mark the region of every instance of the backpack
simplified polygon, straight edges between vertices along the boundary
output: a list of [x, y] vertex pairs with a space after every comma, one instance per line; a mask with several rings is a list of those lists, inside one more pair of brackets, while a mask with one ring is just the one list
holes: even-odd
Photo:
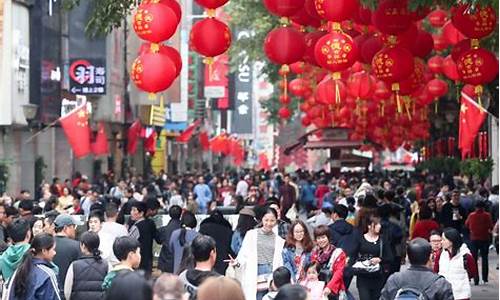
[[427, 295], [425, 292], [428, 289], [439, 279], [443, 277], [441, 276], [436, 276], [424, 287], [426, 288], [421, 289], [414, 287], [409, 286], [400, 288], [397, 292], [395, 297], [394, 300], [431, 300]]

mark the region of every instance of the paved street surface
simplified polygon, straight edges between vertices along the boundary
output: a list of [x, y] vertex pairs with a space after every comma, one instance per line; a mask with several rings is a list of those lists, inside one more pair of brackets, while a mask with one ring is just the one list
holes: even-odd
[[[491, 250], [489, 256], [489, 264], [490, 268], [489, 273], [489, 283], [476, 286], [474, 286], [472, 282], [472, 296], [471, 300], [499, 300], [499, 270], [496, 269], [498, 261], [498, 256], [494, 250]], [[355, 278], [350, 287], [350, 292], [354, 295], [355, 299], [359, 299], [358, 294], [356, 287]], [[478, 263], [479, 267], [479, 274], [481, 274], [481, 263], [479, 259]]]

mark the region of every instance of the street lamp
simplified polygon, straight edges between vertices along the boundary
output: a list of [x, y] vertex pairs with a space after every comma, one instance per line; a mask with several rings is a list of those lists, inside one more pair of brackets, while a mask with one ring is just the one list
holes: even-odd
[[28, 103], [30, 104], [26, 104], [22, 105], [24, 115], [26, 120], [28, 124], [29, 127], [35, 118], [37, 114], [38, 106], [39, 105]]

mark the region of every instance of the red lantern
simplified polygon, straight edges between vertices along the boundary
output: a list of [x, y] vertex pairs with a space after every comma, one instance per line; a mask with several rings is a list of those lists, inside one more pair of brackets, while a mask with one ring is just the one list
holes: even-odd
[[264, 5], [272, 14], [283, 17], [288, 17], [292, 16], [302, 9], [304, 5], [304, 0], [263, 0]]
[[340, 104], [342, 100], [346, 98], [346, 91], [344, 83], [340, 80], [328, 78], [329, 79], [324, 80], [320, 83], [318, 85], [316, 89], [316, 100], [320, 103], [328, 105]]
[[495, 11], [491, 6], [482, 7], [478, 5], [472, 8], [470, 4], [462, 4], [453, 12], [452, 21], [454, 26], [466, 36], [470, 38], [479, 39], [487, 36], [493, 32], [497, 26], [496, 22], [497, 22]]
[[438, 55], [434, 56], [429, 59], [427, 64], [429, 68], [433, 73], [438, 74], [442, 72], [442, 69], [443, 57], [442, 57]]
[[222, 6], [228, 2], [230, 0], [195, 0], [199, 5], [205, 8], [210, 9], [215, 9]]
[[291, 113], [288, 107], [284, 106], [279, 109], [278, 114], [281, 119], [285, 119], [285, 120], [290, 118], [291, 117]]
[[372, 36], [366, 40], [362, 45], [360, 49], [360, 55], [359, 55], [361, 62], [365, 63], [366, 64], [371, 64], [372, 60], [376, 53], [380, 51], [383, 47], [383, 43], [379, 37], [377, 36]]
[[306, 10], [302, 9], [289, 18], [296, 23], [303, 26], [311, 26], [316, 28], [321, 26], [321, 22], [320, 19], [315, 18], [308, 14]]
[[304, 54], [306, 47], [303, 34], [291, 27], [281, 27], [275, 29], [268, 33], [264, 42], [264, 50], [268, 58], [273, 62], [277, 64], [290, 64], [301, 60]]
[[279, 96], [279, 102], [284, 105], [288, 105], [289, 104], [291, 100], [289, 96], [283, 94]]
[[448, 85], [445, 80], [438, 79], [434, 79], [430, 81], [429, 81], [426, 87], [426, 89], [429, 95], [435, 98], [439, 98], [445, 96], [448, 92]]
[[432, 35], [425, 31], [420, 30], [419, 29], [416, 37], [414, 37], [414, 43], [412, 49], [411, 47], [411, 52], [416, 56], [423, 58], [427, 57], [432, 51], [434, 47], [434, 41]]
[[354, 13], [358, 10], [359, 5], [357, 0], [315, 0], [315, 7], [317, 12], [319, 16], [328, 21], [335, 22], [340, 22], [351, 18]]
[[464, 39], [454, 45], [451, 51], [451, 55], [454, 61], [457, 61], [460, 57], [462, 54], [471, 49], [471, 39]]
[[321, 19], [321, 18], [318, 13], [317, 13], [315, 4], [315, 0], [305, 0], [304, 5], [304, 7], [306, 11], [309, 15], [315, 19]]
[[376, 84], [374, 92], [374, 100], [379, 100], [377, 101], [389, 99], [390, 98], [392, 94], [390, 90], [388, 88], [387, 90], [386, 84], [382, 81], [377, 81]]
[[387, 34], [396, 35], [405, 31], [409, 28], [412, 22], [412, 19], [409, 12], [407, 7], [408, 3], [406, 0], [380, 0], [377, 10], [372, 14], [372, 23], [382, 32]]
[[311, 125], [311, 120], [307, 115], [305, 116], [301, 119], [301, 123], [303, 127], [307, 127]]
[[159, 43], [169, 39], [176, 31], [178, 23], [178, 18], [175, 12], [168, 6], [162, 3], [142, 3], [138, 8], [133, 18], [133, 26], [134, 30], [141, 39], [155, 43]]
[[358, 51], [355, 44], [350, 36], [342, 32], [332, 32], [327, 34], [318, 40], [315, 47], [315, 57], [318, 64], [322, 67], [333, 72], [340, 72], [352, 66], [358, 57]]
[[353, 14], [353, 18], [355, 22], [361, 25], [370, 25], [371, 23], [371, 17], [372, 13], [370, 9], [362, 6], [359, 6], [358, 11]]
[[306, 48], [305, 52], [303, 56], [304, 61], [310, 64], [314, 65], [318, 65], [315, 58], [314, 52], [315, 46], [318, 40], [326, 34], [325, 32], [320, 31], [316, 31], [314, 32], [306, 33], [304, 37]]
[[461, 40], [465, 39], [465, 36], [457, 30], [451, 21], [448, 21], [443, 27], [442, 31], [442, 35], [449, 45], [454, 45], [461, 41]]
[[372, 95], [376, 86], [376, 79], [366, 71], [363, 71], [352, 74], [349, 78], [347, 82], [347, 88], [350, 95], [355, 98], [364, 99], [369, 99]]
[[498, 60], [494, 54], [482, 48], [472, 49], [464, 53], [459, 59], [457, 63], [458, 72], [461, 77], [463, 82], [474, 85], [479, 85], [488, 83], [494, 80], [498, 74]]
[[298, 97], [304, 97], [306, 93], [309, 89], [307, 81], [301, 78], [297, 78], [292, 80], [291, 80], [289, 84], [289, 91], [294, 95]]
[[144, 53], [135, 59], [132, 65], [131, 72], [131, 78], [138, 88], [149, 93], [158, 93], [168, 88], [176, 78], [177, 69], [173, 61], [165, 54], [160, 52], [158, 53]]
[[178, 20], [177, 22], [179, 23], [181, 19], [182, 15], [181, 7], [177, 0], [159, 0], [161, 1], [153, 0], [144, 0], [140, 3], [143, 4], [148, 4], [161, 2], [159, 3], [166, 5], [173, 10], [173, 11], [176, 15]]
[[446, 10], [438, 9], [429, 13], [428, 17], [429, 22], [433, 27], [438, 28], [442, 27], [446, 22], [448, 17]]
[[[160, 43], [158, 52], [159, 52], [168, 56], [174, 63], [176, 67], [177, 73], [176, 71], [176, 75], [177, 77], [180, 73], [182, 68], [182, 61], [181, 57], [179, 53], [175, 48], [161, 44]], [[144, 53], [156, 52], [158, 51], [153, 51], [156, 46], [152, 46], [152, 44], [147, 42], [142, 44], [139, 50], [139, 55], [143, 54]]]
[[190, 35], [190, 46], [198, 53], [207, 57], [215, 57], [227, 51], [231, 44], [231, 33], [229, 27], [219, 20], [212, 18], [206, 18], [196, 23], [192, 28]]
[[304, 62], [300, 61], [293, 63], [289, 65], [291, 72], [293, 72], [295, 74], [302, 74], [304, 73], [306, 68], [306, 64]]
[[373, 73], [377, 78], [390, 83], [395, 83], [404, 80], [412, 74], [414, 67], [414, 62], [412, 54], [406, 49], [399, 46], [387, 47], [378, 52], [374, 57], [372, 61], [372, 69]]
[[448, 46], [448, 44], [445, 38], [440, 34], [433, 34], [434, 45], [434, 49], [437, 51], [441, 51], [447, 48]]
[[442, 70], [444, 75], [450, 79], [454, 81], [456, 81], [460, 80], [460, 76], [458, 72], [457, 65], [451, 56], [452, 55], [448, 55], [443, 61], [442, 66]]
[[424, 80], [424, 75], [426, 71], [426, 66], [423, 61], [422, 59], [416, 58], [414, 60], [414, 70], [411, 75], [411, 76], [404, 80], [400, 82], [400, 93], [403, 95], [408, 95], [410, 94], [420, 87]]

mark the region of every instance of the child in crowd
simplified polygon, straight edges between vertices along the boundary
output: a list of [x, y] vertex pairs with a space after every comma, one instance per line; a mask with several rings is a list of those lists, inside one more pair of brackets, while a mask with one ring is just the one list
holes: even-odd
[[320, 300], [324, 299], [323, 296], [323, 290], [325, 286], [325, 282], [319, 280], [320, 265], [315, 263], [310, 263], [305, 267], [306, 271], [306, 279], [299, 283], [305, 287], [310, 294], [312, 300]]
[[291, 274], [289, 270], [285, 267], [281, 267], [277, 268], [273, 273], [273, 278], [271, 282], [269, 292], [261, 299], [264, 300], [274, 300], [274, 299], [279, 291], [280, 288], [285, 285], [291, 283]]
[[126, 236], [117, 238], [113, 244], [113, 252], [116, 257], [120, 262], [108, 273], [104, 279], [102, 286], [104, 290], [108, 290], [111, 286], [114, 279], [119, 273], [133, 271], [139, 267], [141, 259], [140, 248], [140, 244], [136, 239]]

